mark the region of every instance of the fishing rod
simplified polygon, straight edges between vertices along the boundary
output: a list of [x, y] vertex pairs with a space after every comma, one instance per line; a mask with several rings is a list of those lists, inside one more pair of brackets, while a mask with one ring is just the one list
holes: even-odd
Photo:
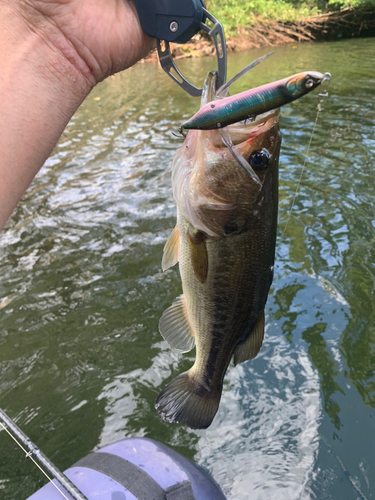
[[26, 458], [30, 458], [34, 463], [62, 495], [66, 500], [70, 500], [52, 480], [40, 465], [42, 465], [53, 477], [69, 494], [73, 500], [88, 500], [68, 478], [65, 474], [60, 471], [27, 436], [4, 411], [0, 407], [0, 425], [12, 438], [24, 452]]

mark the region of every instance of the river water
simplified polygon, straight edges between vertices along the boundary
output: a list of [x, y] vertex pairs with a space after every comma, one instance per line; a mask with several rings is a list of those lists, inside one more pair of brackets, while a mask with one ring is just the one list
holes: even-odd
[[[267, 304], [265, 342], [256, 360], [228, 369], [221, 405], [212, 426], [204, 432], [162, 422], [153, 407], [155, 397], [168, 381], [191, 366], [195, 353], [180, 355], [172, 351], [158, 333], [158, 319], [182, 289], [177, 266], [163, 273], [160, 268], [163, 246], [175, 222], [176, 211], [171, 188], [171, 162], [181, 142], [171, 134], [197, 110], [198, 100], [186, 96], [154, 63], [141, 64], [100, 84], [74, 116], [53, 153], [15, 211], [0, 240], [0, 405], [62, 470], [93, 450], [128, 436], [146, 436], [161, 441], [207, 469], [231, 500], [356, 499], [375, 498], [375, 210], [374, 206], [375, 38], [277, 47], [275, 54], [235, 84], [234, 93], [301, 71], [314, 70], [333, 73], [329, 97], [323, 105], [309, 154], [305, 154], [317, 112], [317, 95], [310, 95], [282, 109], [281, 124], [283, 139], [280, 166], [280, 205], [275, 276]], [[0, 433], [0, 500], [23, 500], [45, 483], [41, 475], [4, 432]], [[206, 58], [180, 61], [182, 71], [200, 83], [216, 61]], [[229, 55], [229, 77], [268, 49]], [[305, 160], [306, 164], [286, 232], [285, 227]]]

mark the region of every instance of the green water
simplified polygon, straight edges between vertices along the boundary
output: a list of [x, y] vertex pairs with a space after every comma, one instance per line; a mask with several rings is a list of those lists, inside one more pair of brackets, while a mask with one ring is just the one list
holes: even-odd
[[[299, 179], [317, 108], [316, 96], [310, 95], [283, 109], [281, 120], [283, 139], [280, 166], [280, 207], [275, 276], [267, 305], [265, 342], [257, 359], [228, 370], [220, 409], [209, 430], [195, 431], [161, 421], [152, 404], [160, 389], [175, 376], [191, 366], [195, 353], [182, 356], [171, 351], [158, 333], [158, 318], [182, 290], [177, 267], [163, 273], [160, 268], [163, 246], [176, 220], [170, 178], [171, 162], [181, 142], [171, 133], [198, 108], [197, 99], [189, 98], [169, 80], [156, 64], [141, 64], [97, 86], [73, 118], [55, 150], [14, 213], [0, 239], [0, 405], [62, 470], [97, 448], [128, 436], [147, 436], [161, 441], [207, 469], [231, 500], [351, 499], [375, 498], [375, 207], [375, 135], [375, 38], [329, 43], [277, 47], [275, 55], [234, 85], [236, 92], [304, 70], [330, 71], [333, 75], [329, 99], [324, 103], [286, 233], [284, 229]], [[24, 500], [45, 483], [42, 477], [4, 432], [0, 432], [0, 500]], [[215, 62], [207, 58], [182, 61], [179, 66], [199, 83]], [[229, 56], [229, 76], [268, 50], [263, 49]]]

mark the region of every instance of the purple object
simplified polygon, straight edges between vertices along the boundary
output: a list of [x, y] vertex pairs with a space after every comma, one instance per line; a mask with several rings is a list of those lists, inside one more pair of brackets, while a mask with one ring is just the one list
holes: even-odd
[[[196, 465], [164, 445], [153, 440], [145, 438], [128, 438], [107, 446], [84, 458], [65, 471], [66, 475], [89, 500], [180, 500], [222, 500], [226, 498], [216, 483], [203, 471]], [[31, 496], [27, 500], [64, 500], [64, 496], [50, 483]], [[58, 485], [68, 499], [72, 500], [71, 496]]]

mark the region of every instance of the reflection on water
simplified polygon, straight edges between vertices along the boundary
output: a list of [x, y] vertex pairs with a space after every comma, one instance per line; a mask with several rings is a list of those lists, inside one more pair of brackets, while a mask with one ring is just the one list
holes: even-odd
[[[305, 487], [314, 464], [318, 443], [318, 432], [321, 409], [318, 374], [305, 353], [296, 349], [292, 352], [286, 340], [271, 334], [271, 326], [267, 330], [268, 342], [259, 359], [252, 365], [246, 364], [239, 369], [230, 371], [229, 381], [223, 400], [223, 406], [215, 423], [200, 439], [198, 456], [220, 482], [230, 498], [243, 499], [253, 498], [266, 499], [273, 497], [282, 499], [299, 498]], [[233, 423], [233, 415], [236, 415], [236, 424]]]
[[[331, 96], [324, 104], [286, 231], [286, 226], [316, 114], [316, 97], [309, 96], [284, 108], [280, 122], [283, 133], [280, 184], [280, 214], [275, 279], [267, 306], [267, 331], [264, 345], [257, 359], [228, 370], [220, 409], [211, 427], [203, 432], [163, 423], [152, 406], [156, 395], [168, 381], [191, 366], [195, 353], [181, 356], [171, 351], [158, 333], [158, 318], [182, 290], [177, 268], [161, 273], [160, 265], [163, 246], [176, 220], [170, 177], [171, 162], [180, 142], [171, 133], [196, 110], [197, 101], [187, 97], [153, 64], [140, 65], [99, 85], [70, 122], [58, 146], [17, 208], [0, 240], [0, 404], [62, 470], [93, 450], [128, 435], [146, 436], [159, 440], [202, 465], [214, 476], [230, 499], [339, 499], [375, 498], [374, 422], [375, 414], [375, 323], [374, 302], [375, 280], [374, 138], [375, 106], [375, 39], [278, 47], [277, 54], [235, 84], [235, 92], [307, 69], [332, 72]], [[0, 500], [24, 499], [43, 484], [43, 480], [4, 434], [0, 433]], [[182, 72], [195, 75], [198, 84], [215, 60], [205, 59], [181, 61]], [[266, 51], [230, 55], [229, 70], [231, 75]]]

